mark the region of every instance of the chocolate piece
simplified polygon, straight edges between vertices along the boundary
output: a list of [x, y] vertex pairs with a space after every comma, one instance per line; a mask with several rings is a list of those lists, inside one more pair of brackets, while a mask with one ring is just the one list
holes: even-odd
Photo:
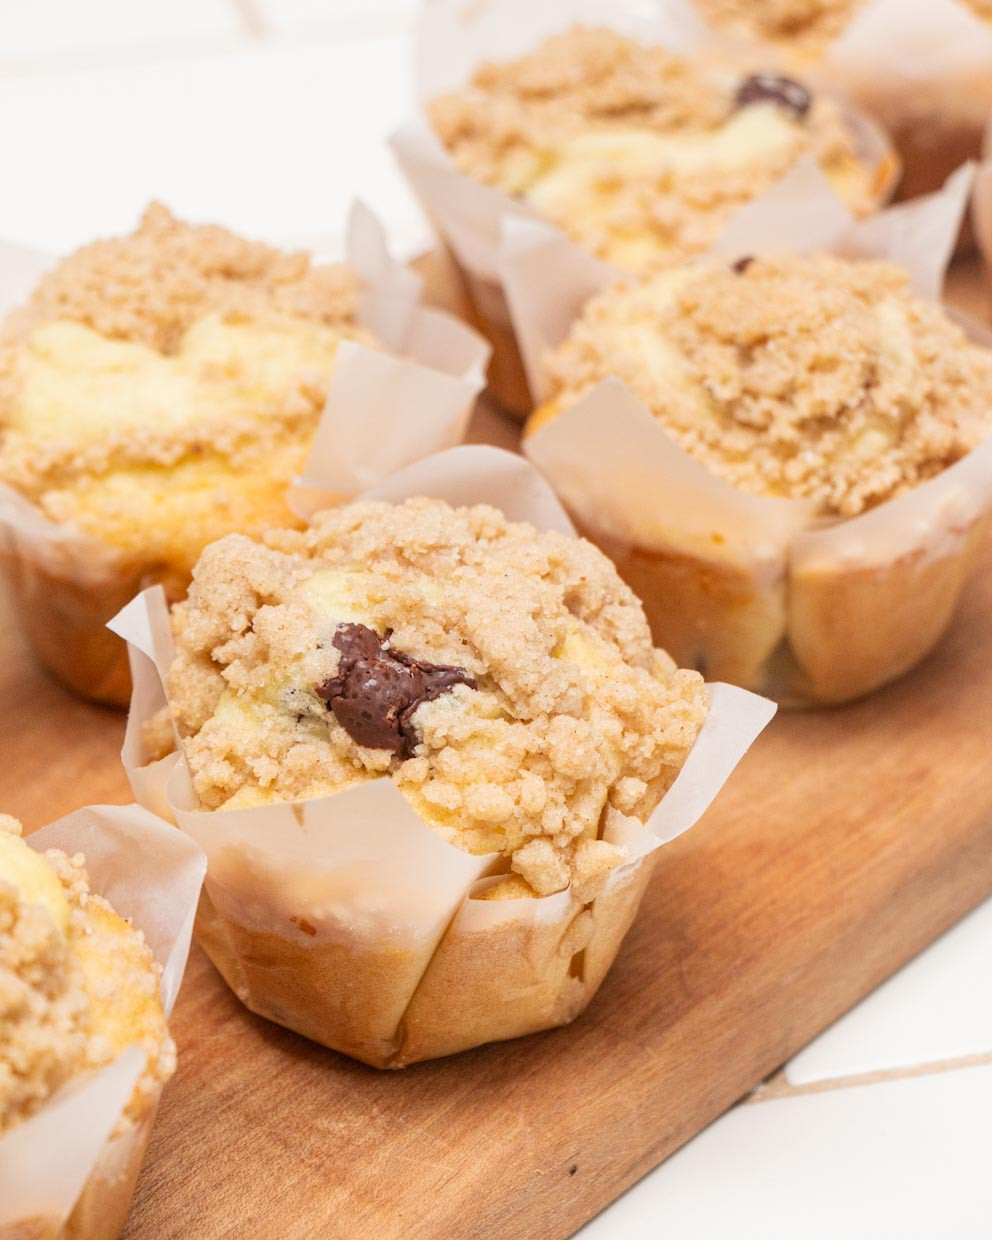
[[742, 274], [752, 265], [755, 260], [754, 255], [745, 255], [736, 260], [732, 265], [732, 270], [737, 274]]
[[806, 116], [812, 104], [812, 95], [806, 87], [793, 79], [773, 74], [754, 74], [743, 80], [737, 90], [735, 97], [735, 106], [739, 109], [755, 103], [764, 102], [771, 102], [788, 111], [800, 119]]
[[411, 718], [421, 704], [435, 699], [459, 683], [476, 689], [476, 682], [463, 669], [427, 663], [388, 647], [387, 641], [365, 625], [354, 623], [341, 623], [334, 634], [333, 644], [341, 654], [337, 675], [317, 687], [316, 693], [329, 704], [336, 719], [356, 742], [364, 747], [390, 750], [402, 758], [410, 757], [418, 741]]

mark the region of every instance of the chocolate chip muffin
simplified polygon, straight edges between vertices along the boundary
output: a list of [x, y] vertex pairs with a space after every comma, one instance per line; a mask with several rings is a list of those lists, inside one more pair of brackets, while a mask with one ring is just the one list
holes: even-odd
[[865, 214], [878, 203], [881, 170], [862, 161], [838, 105], [799, 82], [768, 73], [749, 74], [710, 58], [686, 59], [657, 46], [647, 46], [609, 30], [579, 27], [546, 40], [531, 53], [512, 62], [482, 64], [466, 88], [433, 100], [427, 108], [431, 122], [459, 168], [468, 175], [525, 200], [595, 255], [633, 272], [708, 250], [736, 209], [765, 190], [804, 157], [815, 160], [854, 213]]
[[[340, 340], [375, 343], [357, 319], [360, 284], [346, 265], [315, 267], [308, 258], [242, 239], [218, 227], [185, 224], [155, 204], [132, 236], [92, 244], [64, 260], [43, 278], [28, 302], [9, 317], [0, 339], [0, 482], [50, 526], [46, 560], [11, 561], [25, 623], [44, 662], [70, 685], [101, 700], [126, 701], [127, 677], [122, 646], [102, 626], [141, 585], [160, 580], [172, 597], [181, 597], [202, 546], [232, 530], [253, 533], [294, 522], [286, 498], [289, 482], [303, 470], [324, 404]], [[76, 541], [65, 556], [57, 548], [61, 534]]]
[[[391, 1067], [567, 1021], [583, 1009], [603, 977], [636, 910], [654, 853], [646, 823], [683, 766], [707, 715], [708, 694], [699, 674], [680, 670], [652, 642], [642, 609], [606, 558], [586, 541], [509, 522], [492, 507], [453, 508], [441, 500], [412, 499], [398, 505], [370, 501], [318, 514], [304, 531], [269, 532], [260, 542], [233, 535], [208, 547], [195, 568], [189, 598], [171, 610], [177, 652], [164, 682], [190, 779], [175, 805], [177, 822], [205, 844], [210, 862], [197, 933], [230, 984], [252, 1009], [371, 1064]], [[146, 758], [161, 759], [171, 745], [171, 723], [158, 715], [146, 722]]]
[[[111, 1234], [106, 1228], [122, 1225], [161, 1091], [175, 1070], [175, 1047], [169, 1035], [159, 991], [160, 971], [142, 935], [91, 889], [83, 858], [55, 850], [37, 854], [22, 840], [20, 824], [8, 816], [0, 816], [0, 1139], [35, 1115], [61, 1089], [84, 1074], [107, 1066], [128, 1047], [138, 1047], [145, 1055], [144, 1068], [111, 1138], [127, 1153], [123, 1168], [115, 1162], [113, 1177], [92, 1176], [62, 1234], [85, 1237]], [[39, 1234], [54, 1234], [38, 1219]], [[93, 1229], [93, 1217], [100, 1217], [100, 1231]], [[35, 1234], [26, 1220], [22, 1234]]]
[[[357, 782], [388, 775], [429, 825], [456, 846], [477, 853], [499, 853], [539, 896], [567, 888], [575, 859], [596, 842], [606, 806], [645, 819], [675, 777], [705, 715], [705, 692], [699, 675], [680, 671], [653, 645], [640, 606], [602, 555], [586, 542], [509, 524], [494, 509], [452, 509], [440, 501], [420, 500], [399, 505], [365, 504], [322, 513], [305, 532], [268, 533], [261, 544], [235, 535], [208, 547], [195, 570], [189, 598], [173, 610], [178, 653], [169, 678], [170, 700], [201, 806], [217, 810], [330, 795]], [[613, 849], [593, 848], [606, 869], [620, 857]]]
[[[686, 266], [609, 289], [589, 301], [565, 340], [546, 361], [549, 397], [527, 426], [532, 438], [609, 376], [619, 377], [669, 437], [716, 478], [753, 497], [802, 505], [781, 511], [780, 530], [798, 526], [823, 533], [914, 494], [974, 452], [992, 434], [992, 352], [972, 343], [940, 307], [913, 294], [906, 271], [888, 262], [817, 256], [752, 257], [736, 263]], [[818, 557], [815, 579], [793, 562], [788, 572], [767, 570], [760, 589], [722, 532], [704, 546], [681, 543], [672, 516], [646, 508], [609, 528], [577, 491], [568, 497], [585, 530], [615, 556], [622, 573], [643, 598], [656, 636], [685, 664], [705, 667], [707, 674], [799, 699], [841, 700], [865, 692], [914, 664], [935, 643], [953, 608], [981, 523], [976, 515], [961, 525], [954, 555], [920, 553], [895, 565], [878, 563], [860, 579], [858, 609], [840, 586], [841, 566]], [[837, 621], [845, 600], [862, 621], [855, 635]], [[538, 464], [548, 468], [539, 439], [529, 439]], [[887, 621], [863, 622], [876, 605]], [[939, 592], [929, 577], [942, 573]]]
[[[783, 76], [773, 56], [740, 56], [702, 47], [689, 56], [611, 30], [579, 26], [549, 37], [517, 60], [472, 65], [465, 85], [429, 100], [425, 108], [436, 138], [401, 132], [395, 143], [400, 161], [459, 262], [474, 313], [494, 346], [489, 391], [503, 407], [523, 420], [533, 405], [503, 289], [499, 248], [502, 218], [522, 209], [538, 213], [596, 256], [633, 273], [658, 268], [709, 250], [738, 210], [765, 191], [803, 160], [814, 161], [855, 215], [867, 214], [887, 198], [897, 170], [883, 136], [796, 75]], [[452, 5], [446, 18], [425, 14], [425, 55], [433, 36], [458, 42], [464, 36]], [[493, 12], [509, 22], [517, 5]]]
[[696, 9], [715, 32], [772, 47], [782, 58], [787, 71], [808, 75], [828, 89], [843, 91], [879, 120], [896, 143], [904, 171], [899, 196], [910, 198], [935, 189], [965, 160], [979, 157], [983, 129], [992, 107], [992, 10], [986, 0], [947, 0], [915, 5], [880, 4], [872, 0], [764, 0], [760, 5], [743, 0], [695, 0]]
[[763, 0], [759, 5], [744, 0], [694, 0], [695, 6], [712, 27], [724, 33], [757, 40], [810, 56], [821, 54], [830, 43], [842, 33], [863, 0]]

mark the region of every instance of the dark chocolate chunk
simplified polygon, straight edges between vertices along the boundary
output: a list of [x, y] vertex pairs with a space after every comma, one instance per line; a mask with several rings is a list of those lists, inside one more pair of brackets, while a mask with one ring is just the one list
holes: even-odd
[[737, 90], [735, 97], [735, 105], [739, 109], [758, 102], [771, 102], [793, 114], [800, 119], [806, 116], [812, 104], [812, 95], [804, 85], [787, 77], [771, 74], [754, 74], [743, 80]]
[[412, 721], [413, 714], [421, 704], [435, 699], [458, 684], [476, 688], [476, 682], [463, 669], [427, 663], [392, 649], [373, 630], [362, 624], [344, 623], [338, 626], [332, 642], [341, 655], [337, 675], [316, 688], [317, 695], [329, 704], [336, 719], [360, 746], [389, 750], [402, 757], [410, 757], [418, 741]]
[[732, 265], [732, 270], [737, 274], [743, 274], [752, 264], [755, 260], [754, 256], [750, 255], [745, 255], [736, 260]]

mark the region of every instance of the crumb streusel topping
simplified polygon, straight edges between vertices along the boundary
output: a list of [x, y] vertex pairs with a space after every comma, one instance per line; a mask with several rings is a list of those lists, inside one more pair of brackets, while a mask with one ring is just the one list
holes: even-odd
[[37, 855], [20, 840], [20, 823], [0, 814], [0, 1134], [32, 1115], [61, 1087], [81, 1072], [107, 1065], [129, 1044], [138, 1044], [146, 1055], [146, 1064], [120, 1125], [139, 1119], [162, 1084], [175, 1070], [175, 1047], [167, 1031], [158, 993], [160, 970], [141, 934], [117, 916], [104, 899], [90, 891], [83, 858], [52, 850]]
[[[0, 338], [0, 479], [36, 503], [47, 516], [116, 545], [123, 543], [168, 560], [171, 547], [157, 546], [154, 512], [180, 492], [208, 526], [212, 507], [221, 512], [211, 536], [249, 521], [253, 503], [269, 514], [304, 460], [325, 400], [337, 345], [342, 336], [374, 346], [371, 336], [356, 323], [359, 289], [354, 273], [344, 265], [314, 267], [306, 255], [285, 253], [238, 237], [217, 226], [183, 224], [160, 205], [152, 205], [132, 236], [97, 242], [64, 259], [42, 279], [27, 305], [9, 315]], [[272, 495], [241, 495], [241, 490], [265, 481]], [[283, 502], [276, 508], [283, 522], [290, 520]]]
[[208, 546], [197, 566], [188, 601], [172, 610], [178, 652], [168, 679], [170, 701], [202, 807], [220, 809], [326, 795], [375, 776], [389, 775], [430, 826], [466, 851], [503, 853], [531, 891], [543, 895], [565, 888], [574, 874], [605, 876], [624, 854], [598, 838], [606, 806], [644, 819], [679, 772], [706, 714], [706, 689], [697, 673], [677, 670], [666, 654], [653, 648], [641, 606], [604, 556], [585, 541], [512, 523], [490, 507], [453, 509], [443, 502], [421, 499], [397, 505], [366, 503], [321, 513], [304, 532], [270, 532], [260, 544], [235, 535]]
[[190, 224], [176, 218], [162, 203], [151, 204], [134, 233], [128, 236], [97, 241], [68, 256], [42, 278], [27, 304], [10, 315], [4, 328], [4, 339], [22, 339], [36, 324], [58, 320], [82, 324], [106, 338], [142, 343], [162, 354], [174, 354], [186, 330], [209, 314], [258, 321], [289, 316], [339, 327], [354, 320], [359, 292], [354, 274], [346, 265], [313, 266], [305, 253], [289, 253], [237, 236], [219, 226]]
[[762, 0], [759, 4], [752, 0], [695, 0], [696, 6], [706, 21], [715, 29], [772, 43], [798, 47], [813, 54], [818, 53], [842, 33], [863, 0]]
[[814, 499], [825, 516], [854, 516], [926, 480], [961, 458], [992, 431], [992, 352], [971, 344], [940, 307], [914, 295], [906, 272], [887, 262], [787, 256], [755, 259], [734, 268], [709, 264], [680, 268], [631, 285], [616, 285], [589, 301], [566, 341], [548, 356], [552, 409], [564, 408], [605, 377], [618, 375], [687, 451], [730, 482], [756, 494]]
[[838, 106], [825, 97], [810, 98], [808, 109], [798, 112], [769, 97], [741, 102], [742, 73], [737, 67], [689, 60], [602, 29], [577, 28], [546, 40], [532, 53], [512, 62], [482, 64], [466, 88], [432, 100], [428, 108], [431, 122], [462, 172], [526, 199], [582, 244], [605, 258], [630, 269], [708, 250], [735, 209], [770, 186], [805, 155], [815, 158], [855, 213], [866, 213], [874, 204], [873, 172], [859, 163]]

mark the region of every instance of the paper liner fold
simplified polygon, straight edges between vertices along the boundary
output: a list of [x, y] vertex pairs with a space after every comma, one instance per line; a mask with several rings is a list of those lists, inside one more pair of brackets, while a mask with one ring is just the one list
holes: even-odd
[[[634, 914], [659, 844], [690, 825], [711, 800], [775, 708], [740, 690], [714, 686], [709, 717], [678, 780], [646, 825], [613, 814], [605, 835], [628, 853], [594, 898], [581, 901], [571, 889], [549, 897], [503, 901], [477, 899], [489, 876], [507, 872], [503, 857], [465, 853], [422, 822], [390, 778], [371, 779], [328, 797], [234, 811], [200, 811], [182, 754], [145, 765], [140, 727], [160, 702], [172, 652], [162, 591], [146, 591], [114, 623], [133, 645], [134, 697], [123, 759], [138, 800], [170, 818], [202, 844], [209, 860], [197, 927], [199, 939], [236, 994], [251, 1009], [318, 1041], [379, 1067], [394, 1067], [566, 1022], [584, 1008], [602, 979]], [[532, 468], [519, 457], [487, 447], [461, 447], [416, 464], [368, 496], [398, 501], [411, 495], [494, 503], [518, 519], [571, 534], [565, 513]]]
[[[144, 1067], [145, 1057], [139, 1047], [130, 1047], [104, 1069], [86, 1074], [68, 1084], [38, 1112], [0, 1138], [0, 1238], [37, 1235], [96, 1240], [117, 1236], [124, 1220], [154, 1116], [157, 1098], [135, 1124], [111, 1135]], [[88, 806], [30, 835], [27, 842], [37, 851], [52, 848], [84, 853], [91, 886], [143, 932], [156, 960], [162, 965], [161, 994], [166, 1016], [171, 1012], [185, 966], [196, 905], [207, 862], [199, 846], [139, 806]]]
[[903, 0], [869, 0], [860, 6], [840, 37], [828, 49], [815, 75], [824, 82], [843, 91], [884, 124], [898, 148], [903, 166], [902, 197], [910, 198], [933, 189], [964, 160], [978, 156], [983, 124], [992, 106], [992, 22], [981, 19], [963, 0], [928, 0], [924, 3], [907, 3]]
[[[854, 10], [841, 33], [825, 48], [809, 47], [801, 38], [763, 43], [757, 35], [711, 29], [708, 35], [749, 55], [762, 54], [776, 59], [782, 72], [798, 75], [824, 89], [844, 94], [884, 125], [897, 147], [904, 168], [900, 196], [908, 199], [937, 188], [955, 167], [978, 154], [981, 129], [992, 104], [992, 24], [978, 16], [963, 0], [927, 0], [923, 3], [909, 3], [905, 0], [863, 0]], [[683, 28], [693, 0], [659, 0], [662, 23], [671, 21], [677, 31]]]
[[[385, 352], [344, 340], [335, 361], [326, 402], [302, 481], [290, 487], [291, 506], [304, 514], [308, 509], [307, 487], [312, 476], [319, 471], [328, 501], [340, 502], [420, 457], [459, 443], [483, 383], [490, 347], [479, 335], [452, 317], [422, 305], [420, 278], [390, 256], [382, 226], [368, 208], [357, 202], [349, 216], [346, 259], [363, 282], [358, 318], [385, 346]], [[125, 705], [129, 690], [125, 651], [104, 627], [132, 596], [155, 578], [155, 570], [138, 555], [126, 555], [49, 519], [15, 490], [0, 483], [0, 560], [6, 568], [19, 620], [41, 662], [62, 681], [80, 693], [111, 704]], [[0, 246], [0, 310], [11, 308], [26, 296], [50, 258], [12, 246]], [[170, 580], [169, 588], [175, 594], [182, 585]]]
[[992, 109], [991, 107], [983, 137], [982, 150], [982, 161], [977, 171], [972, 204], [972, 221], [976, 239], [984, 261], [986, 273], [992, 284]]
[[[950, 620], [992, 505], [992, 440], [939, 476], [859, 517], [824, 525], [808, 502], [755, 497], [727, 484], [681, 449], [663, 427], [618, 379], [599, 385], [525, 438], [525, 451], [549, 480], [581, 530], [600, 544], [644, 602], [656, 639], [677, 661], [797, 704], [854, 698], [903, 673], [931, 649]], [[886, 258], [906, 268], [918, 295], [937, 301], [975, 174], [969, 164], [956, 172], [939, 192], [845, 227], [829, 187], [814, 167], [802, 165], [740, 213], [717, 248], [722, 261], [747, 254], [825, 249], [847, 256]], [[564, 339], [588, 296], [607, 285], [609, 272], [548, 225], [510, 221], [503, 228], [502, 274], [534, 390], [547, 397], [546, 354]], [[976, 342], [989, 344], [986, 330], [955, 315]]]

